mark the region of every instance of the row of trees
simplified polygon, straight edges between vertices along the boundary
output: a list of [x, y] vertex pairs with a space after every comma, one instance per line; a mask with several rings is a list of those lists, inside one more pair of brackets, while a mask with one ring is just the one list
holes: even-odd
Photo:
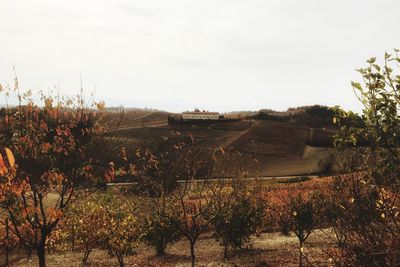
[[[321, 227], [325, 227], [329, 222], [325, 219], [330, 211], [325, 207], [330, 207], [326, 198], [326, 186], [313, 185], [308, 192], [297, 185], [282, 191], [276, 188], [262, 188], [260, 181], [250, 182], [240, 179], [230, 181], [205, 181], [199, 182], [191, 181], [165, 196], [141, 196], [129, 194], [122, 196], [118, 193], [101, 193], [93, 196], [68, 210], [65, 221], [60, 228], [63, 238], [59, 240], [61, 248], [82, 251], [83, 255], [82, 261], [86, 262], [91, 251], [95, 248], [107, 250], [118, 257], [120, 265], [123, 266], [123, 257], [134, 253], [139, 244], [146, 244], [154, 248], [158, 255], [164, 254], [167, 245], [181, 239], [187, 240], [193, 266], [195, 265], [197, 240], [202, 236], [213, 237], [222, 245], [224, 253], [224, 258], [228, 259], [229, 249], [238, 250], [250, 245], [250, 237], [270, 227], [281, 231], [285, 234], [294, 234], [298, 240], [299, 265], [303, 266], [305, 242], [312, 233]], [[119, 220], [122, 227], [115, 227], [111, 229], [109, 225], [115, 220], [115, 214], [119, 214], [118, 218], [127, 218], [131, 220], [131, 224]], [[108, 236], [118, 236], [119, 243], [113, 243], [114, 247], [110, 247]], [[120, 251], [119, 255], [112, 251]]]
[[[194, 266], [196, 253], [195, 249], [198, 239], [204, 235], [214, 237], [224, 249], [224, 258], [228, 258], [229, 248], [236, 250], [243, 248], [250, 244], [250, 236], [265, 229], [266, 224], [286, 234], [295, 233], [299, 243], [299, 263], [303, 264], [305, 242], [312, 232], [324, 225], [322, 203], [323, 199], [317, 194], [318, 190], [314, 189], [309, 195], [290, 190], [282, 194], [272, 191], [272, 198], [278, 196], [278, 201], [266, 197], [265, 193], [256, 185], [241, 181], [235, 185], [224, 183], [224, 191], [220, 196], [212, 198], [206, 201], [199, 199], [199, 187], [205, 187], [199, 183], [191, 184], [190, 192], [181, 199], [177, 199], [171, 195], [165, 199], [140, 197], [113, 192], [112, 193], [98, 192], [84, 198], [77, 203], [73, 203], [65, 212], [62, 220], [46, 241], [46, 252], [57, 251], [69, 251], [82, 252], [82, 262], [86, 263], [93, 249], [100, 249], [108, 251], [111, 256], [117, 257], [120, 266], [124, 266], [124, 257], [136, 253], [138, 246], [144, 243], [154, 248], [158, 255], [164, 254], [166, 246], [182, 238], [187, 240]], [[7, 250], [24, 248], [12, 232], [4, 241], [8, 244]], [[158, 210], [159, 206], [155, 201], [165, 201], [164, 210]], [[270, 220], [269, 216], [276, 218], [276, 221]]]
[[[248, 186], [240, 188], [240, 191], [226, 185], [220, 196], [209, 197], [212, 192], [204, 191], [206, 195], [200, 196], [199, 190], [205, 185], [193, 184], [188, 194], [179, 199], [172, 196], [165, 197], [163, 210], [158, 210], [161, 199], [157, 199], [128, 195], [123, 196], [119, 193], [98, 192], [70, 205], [65, 211], [62, 220], [47, 238], [45, 252], [54, 251], [82, 251], [82, 262], [86, 263], [93, 249], [107, 250], [111, 256], [115, 256], [118, 260], [120, 266], [124, 266], [124, 257], [135, 253], [139, 244], [147, 244], [155, 249], [159, 255], [164, 253], [168, 244], [183, 238], [188, 241], [193, 267], [195, 263], [195, 248], [198, 238], [204, 234], [212, 234], [224, 247], [225, 257], [228, 257], [228, 248], [239, 249], [248, 244], [250, 236], [260, 229], [263, 222], [265, 209], [260, 202], [255, 201], [253, 188]], [[3, 241], [8, 243], [6, 253], [10, 253], [12, 249], [27, 249], [12, 231]], [[236, 195], [231, 195], [234, 190]]]

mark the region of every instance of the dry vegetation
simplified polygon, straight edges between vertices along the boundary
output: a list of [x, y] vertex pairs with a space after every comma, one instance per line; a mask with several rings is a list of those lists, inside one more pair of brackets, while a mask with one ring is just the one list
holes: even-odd
[[[208, 231], [200, 237], [196, 246], [196, 266], [298, 266], [298, 247], [297, 238], [292, 234], [286, 235], [279, 233], [279, 225], [273, 212], [269, 209], [261, 232], [254, 234], [244, 248], [231, 251], [228, 259], [224, 259], [224, 247], [212, 237], [212, 232]], [[189, 243], [185, 238], [181, 238], [167, 246], [165, 256], [156, 256], [156, 250], [144, 243], [140, 243], [136, 249], [134, 255], [128, 256], [124, 259], [125, 266], [190, 266], [191, 262], [190, 258]], [[290, 193], [307, 192], [317, 189], [327, 189], [332, 178], [328, 177], [309, 180], [305, 182], [289, 184], [278, 184], [262, 183], [263, 189], [266, 193], [263, 197], [265, 203], [270, 203], [269, 207], [278, 203], [282, 198]], [[333, 246], [327, 236], [330, 230], [317, 230], [310, 236], [304, 249], [305, 262], [311, 263], [328, 264], [329, 258], [323, 249]], [[81, 266], [83, 252], [72, 252], [62, 246], [52, 248], [47, 260], [48, 266]], [[118, 266], [118, 259], [110, 257], [107, 251], [95, 247], [86, 262], [91, 266]], [[106, 192], [97, 192], [98, 196], [91, 199], [101, 199], [101, 195], [117, 195], [123, 202], [142, 203], [143, 199], [130, 195], [126, 195], [126, 189], [112, 188]], [[23, 251], [14, 257], [14, 264], [20, 266], [37, 266], [37, 260], [35, 256], [30, 257]], [[87, 225], [89, 231], [95, 227], [93, 223]], [[75, 250], [79, 250], [77, 243]]]

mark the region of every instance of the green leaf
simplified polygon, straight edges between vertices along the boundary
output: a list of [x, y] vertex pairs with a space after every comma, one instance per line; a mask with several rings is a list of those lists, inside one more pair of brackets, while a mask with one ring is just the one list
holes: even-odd
[[376, 57], [371, 57], [371, 58], [367, 60], [367, 63], [371, 64], [375, 63], [376, 59]]
[[351, 82], [352, 87], [358, 89], [358, 90], [363, 91], [363, 89], [360, 83], [356, 82]]
[[391, 56], [392, 55], [386, 52], [385, 53], [385, 60], [389, 59]]
[[379, 72], [381, 69], [379, 65], [375, 64], [373, 64], [373, 67]]

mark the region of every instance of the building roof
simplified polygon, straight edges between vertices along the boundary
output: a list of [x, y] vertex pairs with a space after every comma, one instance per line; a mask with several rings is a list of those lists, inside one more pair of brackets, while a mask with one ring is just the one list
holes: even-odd
[[219, 115], [219, 113], [217, 112], [182, 112], [182, 114], [197, 115]]

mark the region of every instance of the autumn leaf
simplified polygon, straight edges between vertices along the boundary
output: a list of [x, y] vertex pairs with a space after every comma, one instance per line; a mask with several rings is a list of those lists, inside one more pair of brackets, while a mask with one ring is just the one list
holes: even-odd
[[189, 136], [192, 142], [193, 145], [195, 142], [195, 140], [192, 134], [190, 133], [189, 132]]
[[103, 111], [105, 108], [105, 102], [103, 101], [101, 101], [97, 103], [96, 106], [99, 111]]
[[8, 169], [5, 163], [1, 154], [0, 155], [0, 176], [2, 176], [8, 173]]
[[15, 164], [15, 160], [14, 156], [12, 152], [9, 148], [5, 148], [6, 155], [9, 163], [9, 165], [12, 169], [13, 168]]
[[45, 98], [44, 103], [45, 101], [45, 108], [51, 109], [52, 108], [53, 100], [52, 98]]

